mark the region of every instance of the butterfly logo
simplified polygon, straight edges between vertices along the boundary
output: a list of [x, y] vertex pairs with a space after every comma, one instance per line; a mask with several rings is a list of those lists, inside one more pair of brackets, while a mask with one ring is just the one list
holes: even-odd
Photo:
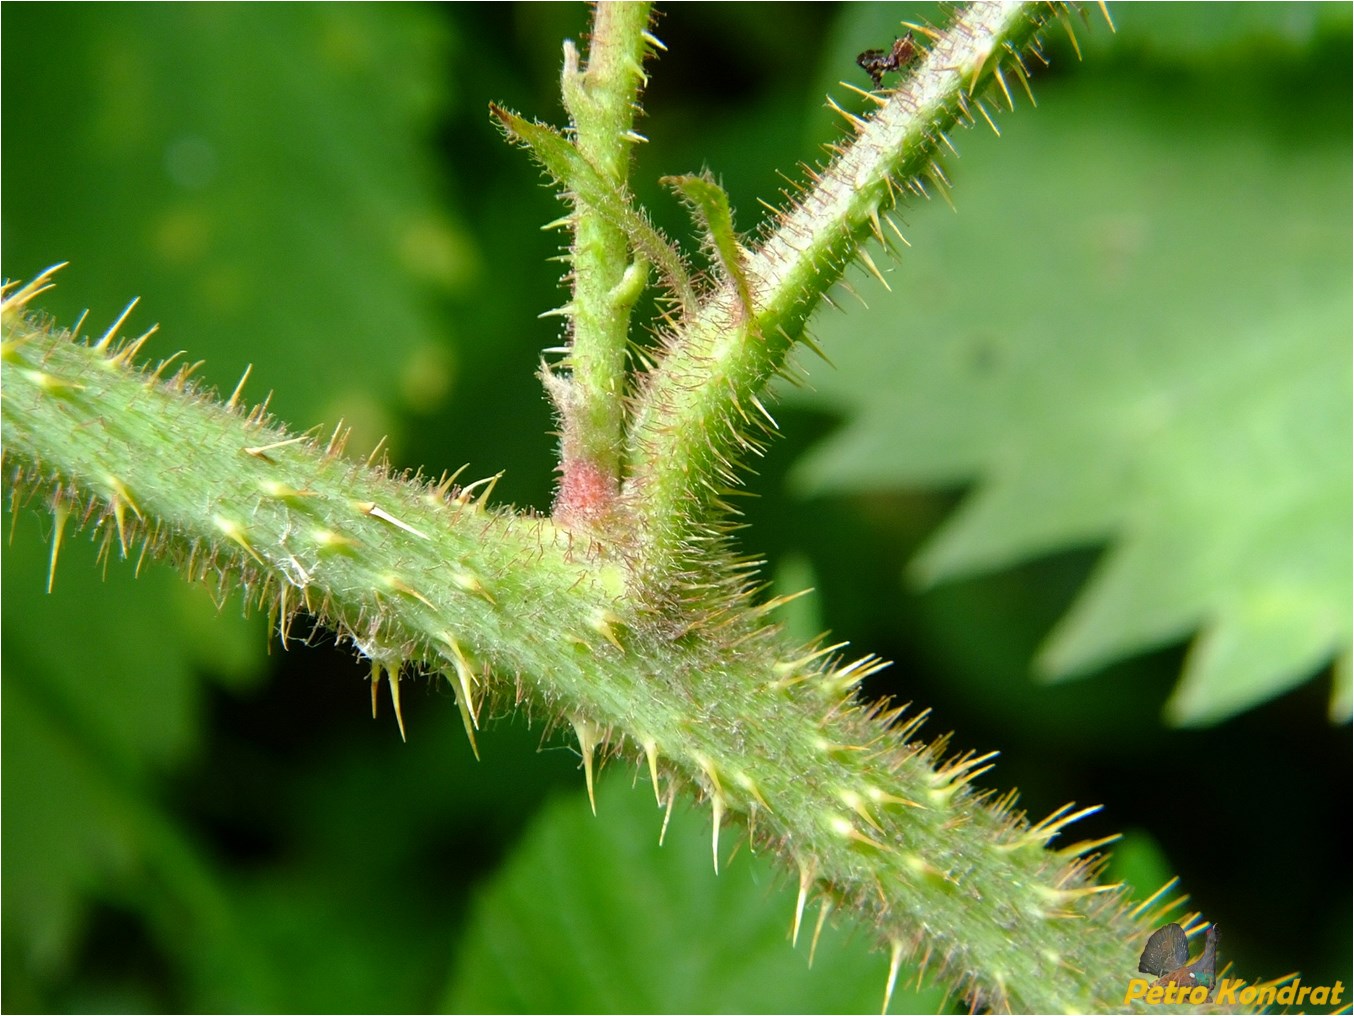
[[1191, 963], [1189, 959], [1189, 943], [1185, 933], [1178, 923], [1170, 923], [1156, 930], [1150, 937], [1141, 955], [1138, 970], [1158, 978], [1152, 986], [1176, 985], [1182, 987], [1205, 986], [1211, 990], [1216, 982], [1217, 955], [1219, 934], [1216, 923], [1207, 929], [1203, 953]]

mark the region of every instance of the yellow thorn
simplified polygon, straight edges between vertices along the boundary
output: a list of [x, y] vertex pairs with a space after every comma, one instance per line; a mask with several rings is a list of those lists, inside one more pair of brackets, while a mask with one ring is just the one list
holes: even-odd
[[713, 814], [712, 829], [712, 851], [715, 875], [719, 874], [719, 837], [724, 808], [723, 796], [716, 791], [712, 798], [712, 810]]
[[694, 753], [694, 760], [704, 773], [709, 780], [715, 794], [722, 794], [722, 786], [714, 766], [709, 759], [699, 753]]
[[951, 185], [948, 179], [935, 161], [931, 161], [927, 174], [937, 191], [952, 211], [957, 212], [957, 208], [950, 193]]
[[470, 712], [470, 717], [475, 726], [475, 730], [479, 730], [479, 708], [475, 702], [475, 697], [470, 688], [475, 682], [475, 673], [459, 645], [452, 639], [452, 654], [454, 654], [456, 665], [456, 679], [459, 683], [466, 699], [466, 707]]
[[792, 948], [796, 946], [802, 922], [802, 918], [807, 901], [808, 893], [813, 883], [813, 866], [801, 863], [800, 870], [799, 888], [792, 930]]
[[648, 75], [644, 72], [640, 63], [632, 58], [628, 58], [624, 60], [624, 66], [638, 77], [641, 86], [647, 86], [649, 80]]
[[891, 943], [891, 955], [889, 972], [881, 1015], [887, 1014], [888, 1009], [895, 986], [901, 962], [903, 950], [903, 944], [901, 940], [895, 939]]
[[462, 718], [464, 727], [474, 755], [478, 762], [480, 758], [475, 735], [475, 718], [470, 709], [468, 692], [464, 676], [457, 667], [460, 690], [456, 696], [458, 708]]
[[816, 589], [810, 587], [797, 592], [776, 597], [753, 609], [752, 613], [756, 616], [762, 616], [775, 610], [804, 596], [812, 594]]
[[763, 415], [774, 429], [779, 430], [779, 425], [757, 396], [754, 395], [750, 397], [753, 404]]
[[460, 467], [452, 473], [448, 474], [444, 472], [443, 476], [438, 485], [435, 492], [439, 499], [445, 499], [455, 481], [468, 467], [468, 463]]
[[402, 580], [395, 576], [385, 576], [384, 581], [387, 587], [398, 593], [417, 600], [431, 609], [436, 609], [429, 600]]
[[139, 353], [142, 347], [152, 333], [148, 332], [135, 340], [122, 347], [118, 352], [109, 358], [109, 363], [122, 366], [130, 366], [133, 360]]
[[142, 544], [137, 563], [134, 570], [134, 578], [139, 578], [142, 567], [146, 559], [149, 549], [150, 540], [149, 536], [143, 536]]
[[483, 478], [468, 485], [461, 490], [456, 499], [456, 503], [461, 506], [467, 505], [471, 500], [470, 496], [473, 491], [482, 486], [488, 485], [487, 493], [492, 490], [498, 479], [504, 474], [501, 470], [499, 473], [489, 477]]
[[1027, 71], [1019, 61], [1018, 56], [1016, 62], [1012, 65], [1012, 69], [1021, 83], [1030, 101], [1032, 106], [1037, 107], [1038, 103], [1034, 96], [1031, 88]]
[[592, 628], [600, 634], [612, 645], [623, 652], [624, 648], [615, 633], [613, 625], [620, 624], [620, 618], [608, 610], [600, 609], [593, 615], [589, 623]]
[[852, 285], [844, 280], [839, 280], [838, 284], [841, 289], [857, 300], [866, 311], [870, 310], [866, 302], [855, 289]]
[[1081, 841], [1058, 850], [1057, 854], [1062, 857], [1077, 857], [1083, 855], [1119, 840], [1122, 834], [1117, 833], [1094, 840]]
[[4, 296], [0, 309], [7, 313], [20, 309], [39, 294], [53, 288], [54, 284], [50, 280], [55, 273], [66, 266], [70, 262], [63, 262], [46, 268], [29, 282], [10, 295], [8, 291], [19, 285], [17, 280], [6, 283], [0, 291]]
[[205, 364], [206, 360], [200, 360], [191, 364], [185, 365], [178, 370], [170, 381], [169, 384], [181, 391], [185, 390], [187, 383], [192, 376], [199, 368]]
[[828, 108], [840, 115], [849, 123], [854, 130], [858, 132], [866, 126], [866, 122], [856, 115], [844, 109], [829, 95], [825, 98]]
[[668, 802], [663, 823], [660, 831], [659, 844], [661, 848], [664, 841], [669, 822], [672, 814], [676, 790], [675, 786], [670, 786], [668, 798]]
[[967, 89], [968, 95], [972, 96], [982, 72], [992, 55], [991, 49], [988, 49], [982, 56], [975, 67]]
[[139, 302], [139, 296], [132, 299], [120, 315], [94, 346], [94, 351], [102, 353], [106, 350], [119, 329]]
[[846, 645], [846, 642], [838, 642], [837, 645], [826, 646], [822, 649], [816, 649], [812, 652], [795, 660], [786, 660], [775, 665], [776, 673], [787, 676], [800, 671], [806, 666], [820, 657], [827, 656]]
[[119, 540], [124, 560], [127, 555], [127, 547], [125, 521], [125, 507], [130, 507], [138, 519], [142, 519], [142, 513], [127, 489], [119, 480], [111, 476], [105, 476], [105, 480], [113, 490], [113, 495], [110, 499], [110, 504], [113, 510], [119, 535]]
[[1015, 108], [1012, 94], [1006, 82], [999, 63], [994, 66], [994, 75], [998, 82], [1007, 100], [1009, 109], [1014, 113]]
[[373, 464], [386, 442], [387, 436], [383, 435], [378, 441], [366, 460], [366, 466], [370, 468]]
[[181, 356], [185, 355], [186, 350], [179, 350], [170, 356], [162, 360], [155, 370], [145, 382], [148, 387], [152, 386], [159, 381], [164, 370], [171, 364]]
[[811, 942], [808, 966], [812, 966], [823, 927], [832, 908], [831, 900], [823, 899]]
[[386, 667], [386, 676], [401, 735], [402, 741], [407, 743], [402, 715], [401, 702], [400, 696], [398, 667], [394, 668]]
[[36, 338], [36, 333], [30, 333], [26, 335], [0, 341], [0, 359], [7, 363], [20, 363], [16, 350]]
[[264, 481], [258, 484], [261, 492], [268, 496], [286, 501], [296, 501], [311, 497], [318, 496], [318, 492], [307, 489], [299, 490], [287, 484], [276, 481]]
[[[1059, 903], [1065, 903], [1089, 896], [1107, 892], [1115, 892], [1123, 889], [1124, 883], [1114, 883], [1084, 886], [1076, 889], [1064, 889], [1038, 885], [1034, 886], [1038, 892], [1052, 902]], [[1083, 916], [1075, 914], [1068, 913], [1064, 916]]]
[[886, 105], [888, 100], [885, 98], [872, 92], [864, 90], [849, 82], [840, 80], [837, 84], [875, 103], [880, 106]]
[[420, 538], [429, 541], [429, 536], [416, 528], [394, 517], [372, 502], [354, 502], [354, 507], [363, 514], [378, 519]]
[[466, 593], [479, 597], [489, 603], [495, 605], [497, 601], [486, 588], [479, 577], [470, 572], [457, 571], [452, 573], [450, 577], [453, 584]]
[[321, 550], [333, 551], [352, 552], [361, 545], [360, 541], [328, 529], [320, 528], [311, 532], [311, 538]]
[[252, 363], [247, 365], [239, 381], [226, 405], [227, 409], [233, 411], [237, 406], [245, 385], [252, 371]]
[[1056, 810], [1046, 818], [1032, 827], [1028, 832], [1027, 838], [1032, 841], [1040, 841], [1047, 842], [1064, 827], [1079, 820], [1102, 810], [1102, 805], [1091, 806], [1071, 814], [1066, 814], [1074, 805], [1068, 804]]
[[668, 48], [657, 37], [647, 30], [644, 30], [641, 34], [641, 38], [648, 44], [661, 51], [666, 52]]
[[1104, 0], [1099, 0], [1099, 6], [1103, 15], [1111, 30], [1117, 34], [1117, 29], [1114, 24]]
[[860, 260], [864, 263], [867, 268], [884, 286], [887, 291], [892, 292], [891, 288], [886, 280], [876, 265], [869, 253], [862, 249], [857, 252]]
[[499, 479], [505, 474], [501, 471], [488, 478], [486, 488], [476, 502], [478, 507], [484, 508], [496, 485]]
[[64, 533], [64, 527], [69, 514], [69, 509], [65, 501], [59, 501], [55, 507], [53, 514], [55, 525], [50, 556], [47, 592], [50, 596], [53, 589], [55, 572], [59, 553]]
[[1172, 877], [1156, 891], [1150, 896], [1137, 905], [1130, 913], [1130, 917], [1137, 917], [1148, 909], [1151, 905], [1165, 894], [1175, 888], [1179, 881], [1178, 877]]
[[378, 713], [378, 698], [379, 684], [381, 677], [381, 666], [377, 661], [373, 660], [371, 666], [371, 694], [372, 718], [376, 720]]
[[870, 208], [870, 219], [872, 232], [878, 241], [883, 245], [886, 241], [882, 229], [877, 207]]
[[907, 807], [920, 808], [925, 809], [924, 805], [912, 800], [887, 793], [874, 786], [870, 786], [867, 791], [867, 795], [875, 804], [892, 805], [901, 805]]
[[986, 754], [960, 758], [933, 776], [933, 781], [944, 785], [948, 785], [968, 782], [981, 773], [991, 769], [992, 765], [982, 766], [989, 760], [997, 757], [1000, 753], [995, 750]]
[[846, 835], [851, 839], [863, 844], [884, 852], [893, 852], [889, 846], [862, 833], [852, 825]]
[[[899, 200], [898, 185], [891, 173], [884, 177], [884, 181], [889, 194], [890, 208], [895, 207]], [[960, 97], [962, 101], [962, 92]]]
[[[883, 831], [870, 812], [865, 802], [859, 794], [849, 788], [838, 791], [838, 795], [840, 799], [870, 825], [874, 830]], [[845, 823], [839, 822], [840, 830], [845, 834]]]
[[[451, 661], [456, 673], [456, 706], [460, 711], [460, 721], [466, 725], [466, 737], [470, 738], [470, 750], [475, 753], [475, 761], [479, 761], [479, 746], [475, 740], [475, 731], [479, 725], [479, 716], [474, 699], [470, 692], [471, 681], [475, 681], [475, 674], [459, 644], [446, 630], [438, 636], [451, 652]], [[447, 680], [451, 681], [451, 675], [447, 672]]]
[[331, 459], [341, 454], [352, 430], [344, 431], [343, 426], [344, 421], [342, 417], [338, 422], [326, 448], [325, 459]]
[[306, 440], [311, 436], [307, 433], [291, 439], [278, 441], [264, 446], [246, 447], [242, 451], [252, 456], [270, 462], [274, 461], [264, 453], [272, 450], [301, 442]]
[[986, 110], [985, 106], [981, 100], [977, 100], [975, 104], [995, 134], [1000, 137], [1001, 133], [993, 120]]
[[467, 711], [467, 715], [477, 730], [478, 726], [478, 709], [475, 704], [470, 687], [476, 678], [467, 658], [456, 640], [448, 632], [442, 632], [439, 637], [451, 652], [459, 690], [458, 699]]
[[594, 788], [593, 754], [598, 742], [597, 738], [598, 732], [596, 727], [589, 721], [579, 718], [572, 718], [571, 722], [575, 730], [578, 739], [585, 772], [585, 779], [592, 812], [596, 816], [596, 808]]
[[934, 41], [940, 41], [943, 37], [939, 31], [928, 25], [916, 23], [908, 21], [901, 21], [903, 26], [926, 36]]
[[903, 858], [904, 863], [918, 876], [934, 881], [938, 880], [957, 885], [957, 881], [952, 876], [941, 870], [919, 855], [914, 853], [906, 853]]
[[772, 811], [760, 792], [755, 781], [744, 773], [735, 773], [734, 780], [738, 786], [748, 792], [762, 809], [768, 812]]
[[288, 600], [290, 595], [290, 587], [284, 583], [280, 589], [276, 606], [278, 630], [281, 645], [286, 651], [290, 628], [291, 618]]
[[86, 386], [78, 383], [64, 380], [42, 371], [32, 370], [26, 370], [22, 373], [36, 385], [47, 393], [57, 397], [72, 397], [75, 393], [85, 390]]
[[658, 763], [658, 752], [656, 742], [651, 739], [645, 741], [643, 745], [646, 755], [657, 804], [662, 808], [662, 801], [659, 784]]
[[264, 561], [253, 548], [238, 523], [217, 515], [213, 520], [217, 528], [226, 537], [240, 546], [261, 565], [265, 565]]

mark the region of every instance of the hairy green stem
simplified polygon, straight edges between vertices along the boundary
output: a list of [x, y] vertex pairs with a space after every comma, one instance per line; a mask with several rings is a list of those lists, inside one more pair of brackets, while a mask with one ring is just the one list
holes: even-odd
[[[4, 457], [12, 499], [42, 498], [55, 514], [53, 566], [70, 522], [102, 527], [105, 554], [168, 556], [193, 580], [233, 589], [273, 613], [284, 642], [295, 613], [311, 613], [373, 662], [373, 692], [384, 679], [398, 709], [399, 677], [414, 670], [448, 678], [472, 740], [487, 698], [510, 702], [577, 733], [589, 786], [600, 757], [625, 756], [647, 769], [660, 805], [691, 791], [711, 804], [714, 865], [722, 860], [721, 828], [735, 815], [756, 847], [776, 850], [799, 880], [796, 938], [808, 903], [854, 916], [891, 955], [889, 987], [906, 957], [939, 974], [976, 1007], [1040, 1011], [1119, 1010], [1146, 934], [1167, 907], [1129, 909], [1119, 888], [1095, 884], [1101, 841], [1049, 846], [1080, 813], [1069, 807], [1031, 826], [1009, 795], [994, 801], [971, 788], [987, 757], [944, 758], [944, 744], [914, 740], [924, 714], [905, 721], [857, 702], [854, 689], [879, 661], [843, 662], [824, 649], [791, 647], [746, 593], [747, 569], [707, 550], [721, 541], [716, 511], [742, 451], [756, 446], [757, 392], [783, 362], [810, 313], [870, 231], [879, 231], [899, 188], [943, 181], [932, 160], [952, 122], [984, 112], [973, 90], [1004, 68], [1021, 77], [1021, 51], [1049, 11], [1024, 5], [976, 4], [936, 39], [916, 72], [868, 119], [851, 118], [858, 137], [752, 252], [737, 244], [726, 200], [711, 180], [675, 178], [702, 214], [725, 271], [724, 284], [682, 320], [660, 365], [644, 379], [628, 442], [631, 469], [616, 517], [629, 538], [616, 548], [606, 526], [575, 525], [606, 499], [621, 463], [625, 329], [645, 267], [644, 244], [661, 260], [668, 251], [625, 194], [628, 137], [645, 42], [646, 4], [601, 4], [588, 71], [567, 53], [563, 87], [578, 143], [502, 112], [496, 114], [575, 194], [573, 377], [547, 379], [564, 418], [563, 481], [554, 521], [486, 507], [492, 484], [431, 483], [343, 459], [341, 437], [292, 436], [232, 396], [224, 405], [192, 387], [192, 367], [139, 370], [133, 363], [141, 342], [84, 344], [24, 316], [43, 279], [6, 300], [0, 349]], [[699, 611], [668, 611], [672, 601], [700, 603]]]
[[902, 191], [946, 186], [936, 159], [949, 144], [945, 132], [962, 121], [988, 115], [977, 90], [995, 77], [1006, 90], [1008, 74], [1024, 79], [1023, 50], [1053, 13], [1047, 4], [986, 2], [971, 4], [932, 44], [917, 66], [868, 119], [845, 114], [857, 136], [778, 221], [763, 243], [749, 253], [744, 267], [753, 315], [744, 314], [739, 287], [727, 283], [675, 337], [663, 361], [642, 385], [629, 437], [626, 499], [637, 515], [644, 567], [654, 585], [668, 584], [702, 548], [712, 508], [737, 481], [735, 462], [758, 441], [748, 433], [769, 419], [757, 395], [783, 364], [806, 321], [854, 257], [868, 258], [859, 245], [872, 233], [882, 242], [894, 228], [887, 215]]
[[943, 747], [912, 740], [921, 716], [899, 728], [853, 700], [853, 687], [877, 662], [843, 663], [818, 650], [793, 650], [756, 608], [733, 610], [706, 633], [674, 638], [643, 623], [614, 566], [548, 520], [486, 509], [476, 488], [419, 482], [342, 459], [336, 442], [289, 435], [232, 399], [223, 405], [192, 389], [187, 367], [168, 379], [131, 366], [136, 347], [85, 346], [20, 316], [32, 286], [7, 305], [3, 333], [3, 441], [13, 498], [43, 497], [57, 516], [54, 558], [69, 520], [102, 526], [106, 553], [168, 555], [195, 580], [242, 588], [247, 599], [275, 612], [284, 639], [292, 613], [305, 609], [358, 647], [396, 692], [401, 671], [444, 673], [454, 687], [471, 735], [487, 696], [514, 702], [576, 730], [590, 781], [596, 752], [630, 757], [649, 770], [661, 803], [686, 787], [712, 804], [715, 863], [719, 863], [721, 824], [738, 814], [756, 845], [777, 850], [800, 876], [801, 901], [852, 914], [872, 928], [895, 958], [924, 957], [959, 989], [994, 1007], [1051, 1011], [1117, 1007], [1149, 917], [1128, 913], [1117, 890], [1092, 883], [1094, 842], [1046, 849], [1071, 816], [1061, 813], [1031, 828], [1006, 797], [993, 806], [969, 788], [985, 759], [943, 759]]
[[[562, 416], [561, 483], [557, 512], [562, 518], [602, 514], [618, 488], [623, 438], [630, 309], [647, 280], [647, 267], [641, 258], [631, 262], [625, 231], [601, 211], [574, 193], [573, 298], [566, 312], [573, 330], [565, 364], [571, 372], [568, 380], [550, 377], [550, 388]], [[651, 5], [631, 0], [608, 0], [597, 5], [585, 70], [580, 70], [574, 44], [566, 43], [561, 83], [565, 105], [574, 123], [576, 151], [612, 190], [624, 191], [628, 177], [631, 147], [640, 138], [632, 131], [638, 93], [645, 76], [642, 67]]]

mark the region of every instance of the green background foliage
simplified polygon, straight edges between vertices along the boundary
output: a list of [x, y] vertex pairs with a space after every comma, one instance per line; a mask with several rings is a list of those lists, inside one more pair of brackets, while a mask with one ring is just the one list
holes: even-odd
[[[1331, 658], [1349, 643], [1349, 7], [1131, 7], [1080, 34], [1085, 63], [1055, 38], [1053, 65], [995, 137], [964, 131], [950, 166], [958, 215], [936, 200], [903, 214], [910, 243], [890, 272], [893, 295], [865, 278], [814, 323], [837, 372], [804, 358], [814, 391], [789, 393], [778, 415], [786, 436], [758, 466], [745, 541], [780, 583], [818, 588], [789, 617], [806, 636], [822, 629], [899, 661], [866, 690], [934, 706], [933, 734], [956, 728], [956, 747], [1004, 751], [989, 786], [1018, 786], [1034, 814], [1071, 800], [1107, 804], [1081, 835], [1130, 830], [1114, 872], [1148, 892], [1175, 870], [1245, 975], [1350, 980], [1348, 725]], [[789, 878], [743, 852], [717, 880], [709, 871], [706, 818], [678, 810], [663, 850], [653, 849], [662, 815], [616, 771], [603, 783], [598, 821], [588, 817], [574, 750], [518, 717], [493, 724], [474, 763], [447, 693], [405, 693], [407, 746], [389, 717], [370, 723], [364, 671], [315, 632], [313, 646], [268, 654], [265, 625], [150, 564], [99, 562], [87, 539], [66, 547], [52, 596], [44, 596], [49, 518], [21, 511], [3, 567], [3, 1003], [6, 1010], [865, 1010], [876, 1007], [887, 962], [845, 931], [826, 937], [812, 972], [785, 941], [794, 896]], [[558, 120], [559, 40], [582, 32], [586, 11], [572, 6], [19, 6], [4, 11], [4, 273], [16, 278], [71, 260], [46, 309], [97, 334], [139, 293], [132, 334], [160, 322], [153, 360], [185, 348], [209, 383], [228, 392], [252, 361], [248, 391], [297, 427], [350, 421], [361, 454], [388, 432], [395, 463], [508, 471], [497, 492], [520, 505], [549, 508], [552, 422], [533, 369], [559, 327], [534, 315], [559, 303], [554, 197], [488, 122], [487, 102]], [[739, 228], [750, 231], [792, 167], [837, 130], [820, 101], [839, 79], [866, 85], [852, 58], [933, 8], [679, 5], [657, 27], [671, 52], [653, 67], [634, 184], [661, 227], [686, 239], [690, 221], [656, 178], [711, 167], [730, 191]], [[1236, 658], [1174, 691], [1197, 627], [1216, 608]], [[1095, 680], [1041, 684], [1039, 667]], [[940, 1004], [932, 997], [895, 1000], [895, 1011]], [[1172, 729], [1169, 715], [1212, 725]]]

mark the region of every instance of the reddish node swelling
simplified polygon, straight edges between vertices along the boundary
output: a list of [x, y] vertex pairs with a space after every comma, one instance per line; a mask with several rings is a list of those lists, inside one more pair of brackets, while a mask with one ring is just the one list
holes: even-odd
[[617, 491], [613, 477], [590, 460], [577, 459], [566, 462], [562, 469], [562, 476], [553, 507], [553, 516], [562, 523], [595, 522], [604, 517], [611, 509], [616, 499]]

